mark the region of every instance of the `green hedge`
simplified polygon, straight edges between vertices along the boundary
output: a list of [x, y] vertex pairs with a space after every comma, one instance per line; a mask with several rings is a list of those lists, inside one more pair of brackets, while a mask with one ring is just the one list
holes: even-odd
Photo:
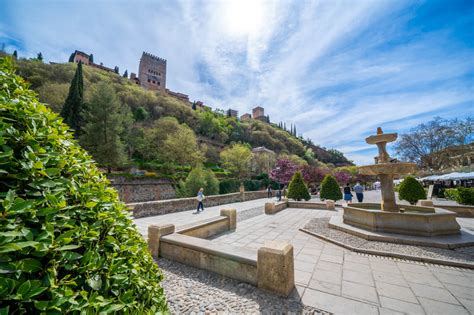
[[244, 184], [245, 191], [258, 191], [261, 187], [262, 189], [262, 181], [260, 180], [246, 180], [242, 183]]
[[238, 192], [240, 187], [240, 182], [238, 179], [232, 178], [230, 179], [224, 179], [220, 181], [219, 188], [219, 192], [220, 194], [224, 194]]
[[457, 202], [460, 204], [469, 205], [474, 205], [474, 188], [470, 188], [458, 187], [459, 188], [444, 189], [444, 194], [446, 198]]
[[163, 289], [159, 286], [163, 275], [148, 252], [146, 244], [130, 218], [127, 208], [119, 200], [116, 192], [93, 162], [91, 157], [77, 144], [67, 126], [61, 122], [61, 118], [39, 102], [36, 96], [15, 73], [10, 58], [0, 58], [0, 275], [0, 314], [56, 314], [77, 313], [92, 314], [120, 312], [126, 314], [149, 314], [168, 311]]

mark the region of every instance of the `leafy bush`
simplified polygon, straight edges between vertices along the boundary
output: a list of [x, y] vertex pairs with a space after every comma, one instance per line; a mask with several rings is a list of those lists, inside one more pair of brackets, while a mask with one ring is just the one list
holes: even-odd
[[243, 183], [246, 191], [258, 191], [262, 186], [262, 181], [258, 180], [245, 180]]
[[468, 205], [474, 205], [474, 188], [470, 188], [460, 187], [458, 189], [459, 198], [458, 203]]
[[302, 199], [306, 200], [306, 201], [310, 199], [310, 195], [308, 189], [308, 188], [304, 182], [302, 175], [300, 171], [297, 171], [293, 176], [292, 180], [289, 184], [287, 197], [295, 200], [299, 201]]
[[400, 200], [406, 200], [411, 204], [415, 204], [419, 200], [426, 199], [426, 193], [423, 187], [415, 178], [411, 176], [407, 176], [399, 185], [399, 196]]
[[320, 197], [323, 201], [325, 199], [332, 200], [336, 201], [342, 199], [342, 193], [340, 188], [335, 178], [331, 175], [326, 175], [323, 180], [321, 184]]
[[177, 192], [178, 196], [183, 197], [192, 197], [196, 195], [200, 188], [204, 188], [204, 195], [214, 195], [219, 193], [219, 182], [214, 173], [210, 170], [206, 169], [201, 166], [197, 166], [188, 175], [185, 181], [181, 181], [178, 188]]
[[240, 182], [239, 180], [234, 178], [229, 178], [231, 179], [224, 179], [220, 181], [219, 186], [219, 193], [221, 194], [225, 194], [229, 193], [238, 192], [240, 187]]
[[457, 202], [460, 204], [470, 205], [474, 205], [474, 188], [470, 188], [458, 187], [459, 188], [444, 189], [444, 194], [446, 198]]
[[167, 307], [163, 290], [160, 285], [163, 276], [147, 250], [146, 243], [131, 221], [126, 207], [119, 200], [116, 192], [94, 164], [90, 155], [80, 148], [61, 119], [38, 101], [35, 94], [28, 90], [22, 79], [15, 75], [10, 59], [0, 57], [0, 165], [0, 270], [0, 313], [53, 314], [77, 313], [93, 314], [112, 312], [135, 314], [148, 314], [166, 311]]

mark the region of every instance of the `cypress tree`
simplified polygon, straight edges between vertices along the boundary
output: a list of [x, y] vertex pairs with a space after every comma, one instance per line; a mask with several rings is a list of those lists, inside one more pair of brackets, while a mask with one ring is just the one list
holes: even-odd
[[128, 78], [128, 72], [126, 69], [123, 75], [124, 78]]
[[115, 66], [114, 71], [116, 74], [119, 74], [119, 67], [117, 66]]
[[74, 62], [74, 59], [75, 53], [71, 53], [71, 54], [69, 58], [68, 62]]
[[15, 59], [19, 58], [18, 57], [18, 54], [16, 49], [13, 53], [14, 60]]
[[43, 57], [41, 52], [40, 51], [37, 55], [37, 59], [42, 62], [43, 61]]
[[310, 195], [307, 187], [305, 183], [304, 182], [302, 175], [300, 171], [297, 171], [293, 176], [288, 188], [288, 193], [287, 197], [295, 200], [299, 201], [303, 199], [307, 201], [310, 199]]
[[340, 188], [336, 180], [333, 176], [330, 175], [326, 175], [321, 184], [320, 197], [321, 199], [332, 200], [336, 201], [342, 199], [342, 193]]
[[83, 81], [82, 66], [82, 62], [79, 62], [77, 66], [75, 74], [71, 82], [70, 89], [64, 105], [61, 111], [61, 115], [66, 123], [75, 131], [75, 135], [78, 136], [82, 125], [82, 120], [81, 113], [83, 109]]
[[94, 59], [93, 54], [90, 54], [89, 57], [89, 61], [90, 63], [94, 63]]

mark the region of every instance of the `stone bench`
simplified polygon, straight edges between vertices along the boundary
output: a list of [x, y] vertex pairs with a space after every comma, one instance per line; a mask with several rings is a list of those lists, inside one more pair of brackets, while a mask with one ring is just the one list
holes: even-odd
[[235, 229], [236, 221], [236, 209], [221, 210], [220, 217], [200, 221], [186, 226], [175, 232], [175, 226], [170, 224], [161, 226], [151, 225], [148, 229], [148, 247], [151, 253], [155, 258], [159, 256], [198, 268], [213, 272], [244, 282], [249, 283], [263, 289], [285, 297], [294, 289], [295, 282], [294, 277], [294, 261], [293, 246], [285, 242], [267, 242], [257, 250], [219, 244], [204, 238], [215, 235], [218, 231], [222, 232], [226, 230]]

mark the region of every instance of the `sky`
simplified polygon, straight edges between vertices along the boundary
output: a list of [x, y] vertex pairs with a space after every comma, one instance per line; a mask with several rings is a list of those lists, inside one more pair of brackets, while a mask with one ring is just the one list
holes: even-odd
[[377, 150], [363, 140], [381, 126], [385, 132], [405, 133], [414, 127], [435, 117], [462, 119], [474, 115], [474, 0], [416, 1], [389, 0], [263, 1], [254, 0], [204, 1], [132, 1], [0, 0], [0, 44], [4, 43], [6, 52], [18, 51], [19, 57], [34, 57], [41, 51], [46, 62], [66, 62], [75, 49], [94, 54], [94, 61], [110, 67], [119, 66], [120, 71], [137, 72], [140, 56], [144, 50], [167, 60], [167, 87], [171, 90], [188, 94], [191, 100], [200, 100], [214, 108], [238, 110], [240, 115], [262, 105], [272, 121], [296, 124], [298, 133], [325, 147], [338, 149], [358, 165], [372, 163]]

